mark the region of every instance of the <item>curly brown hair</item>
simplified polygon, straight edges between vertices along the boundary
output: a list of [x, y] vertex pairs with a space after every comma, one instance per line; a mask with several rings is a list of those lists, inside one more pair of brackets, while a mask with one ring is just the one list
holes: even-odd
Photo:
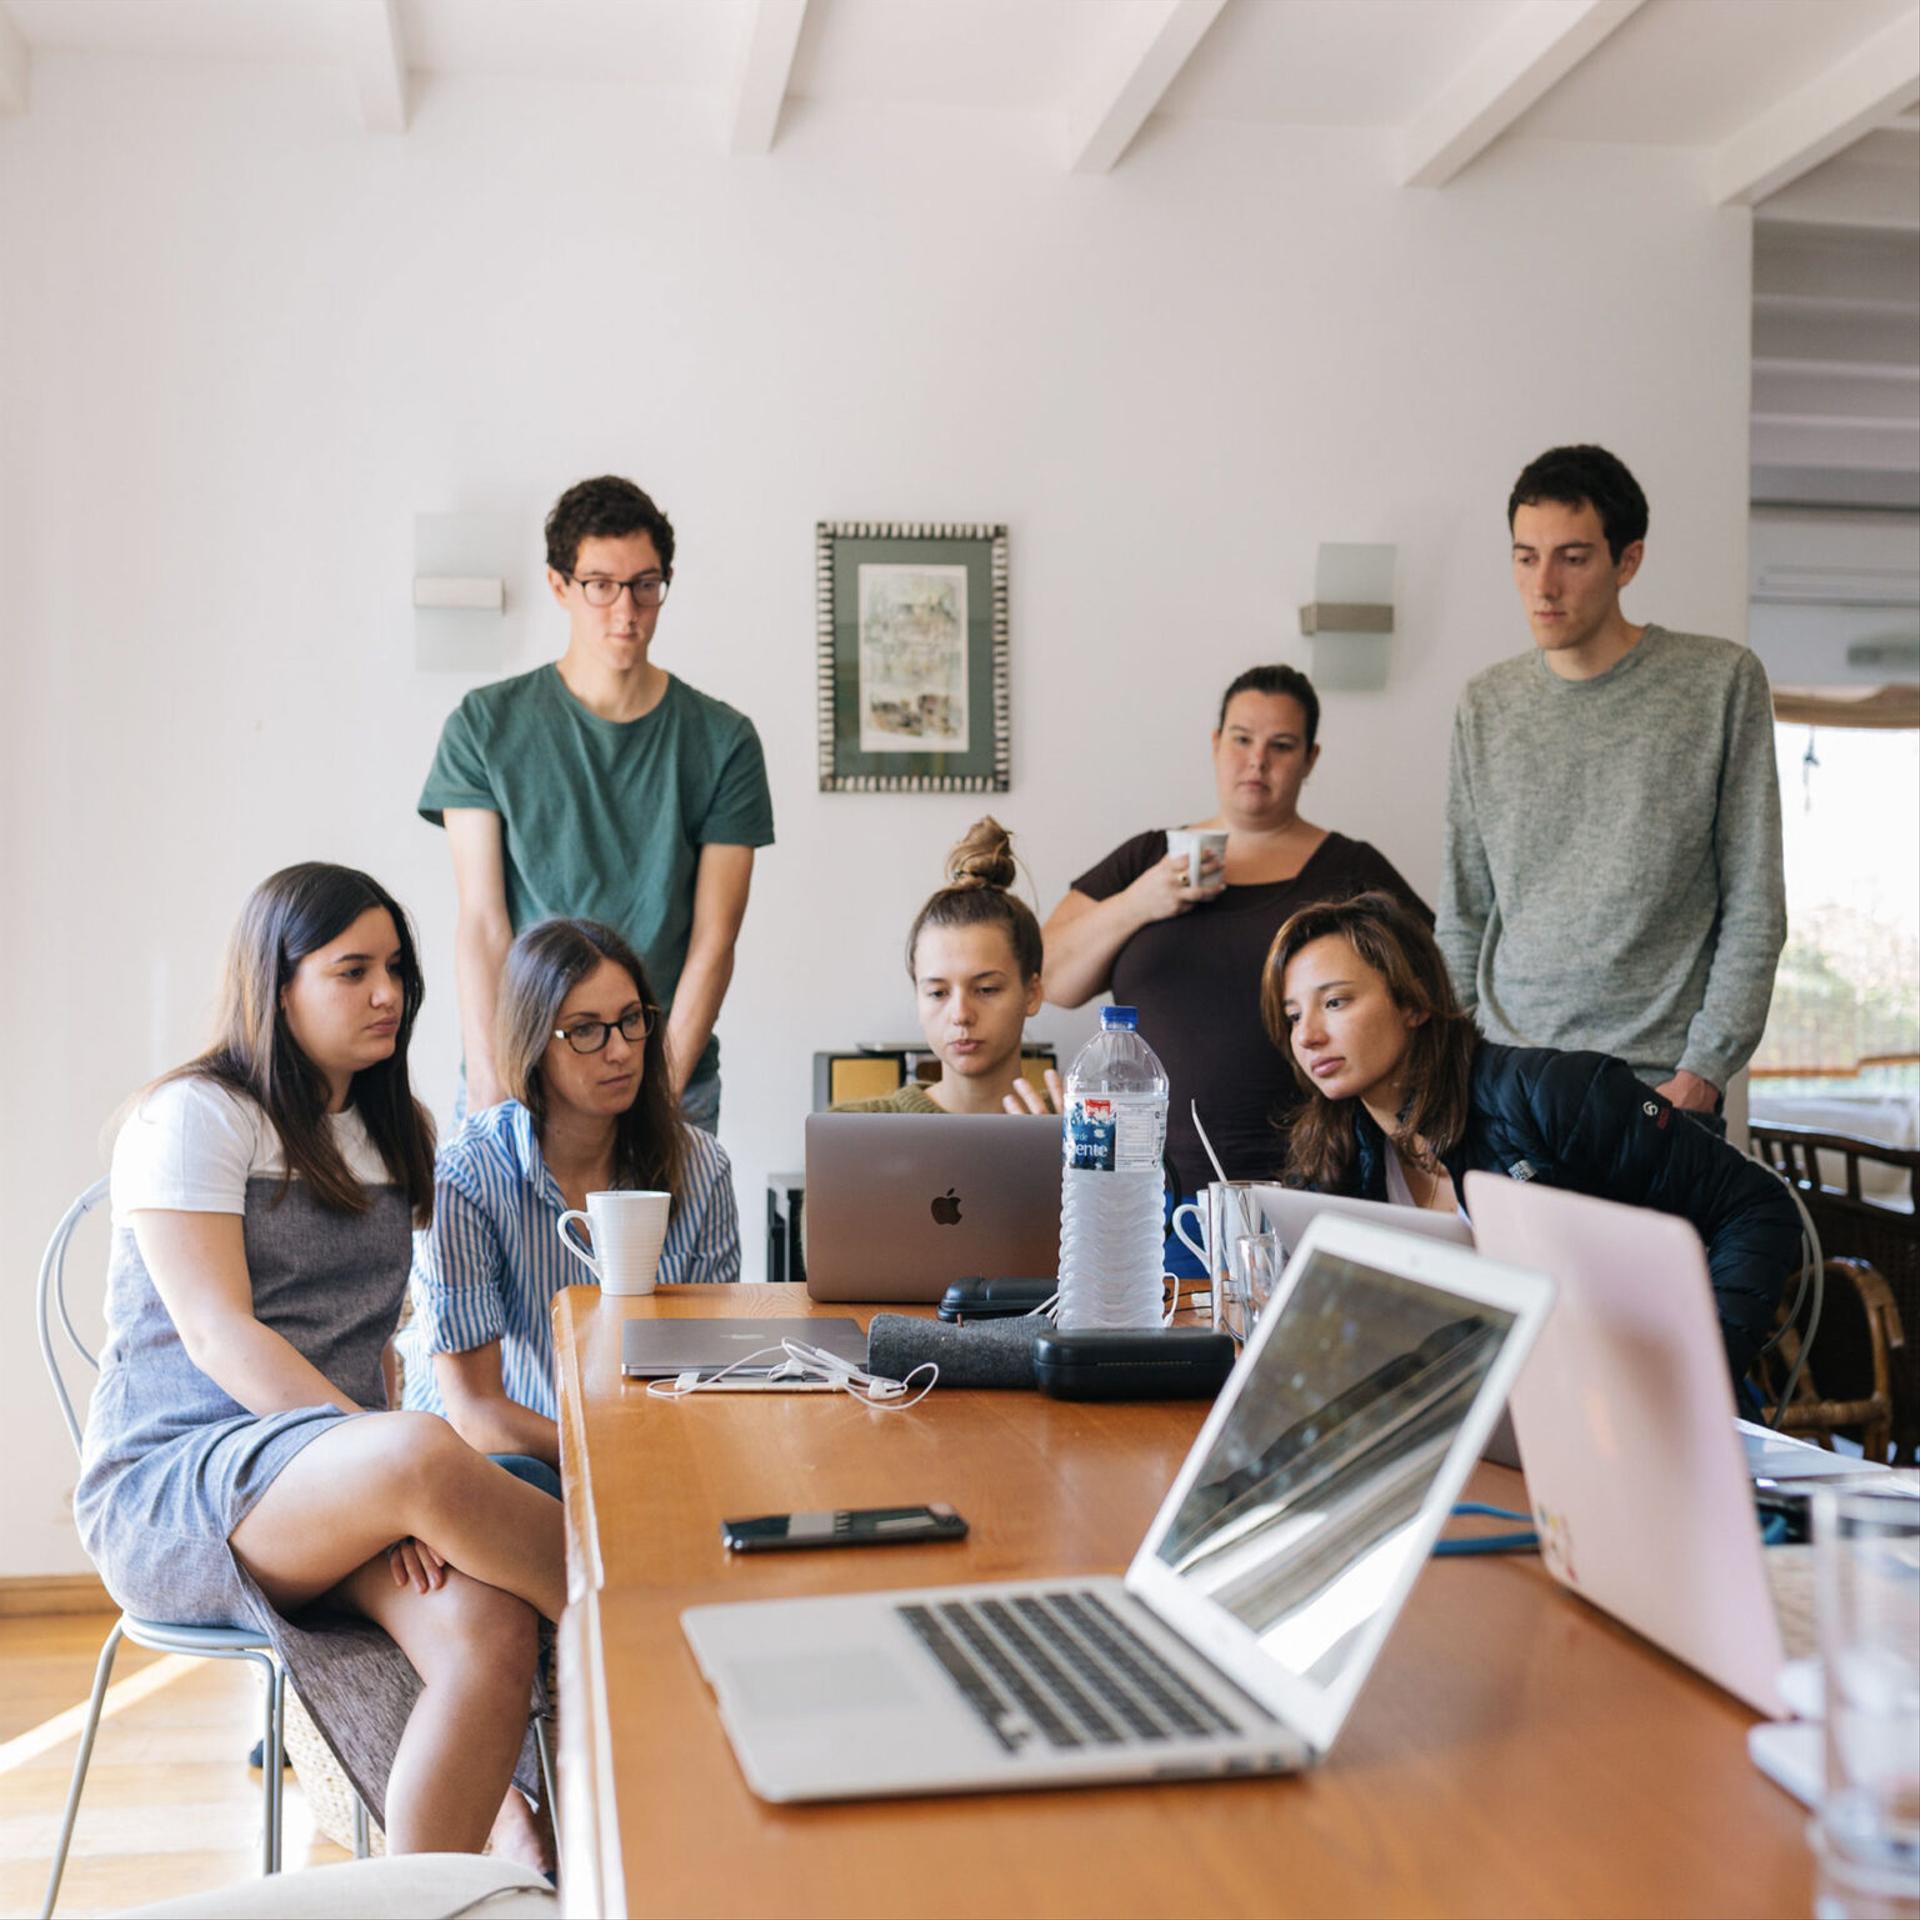
[[1392, 1139], [1408, 1156], [1423, 1161], [1450, 1152], [1464, 1135], [1468, 1111], [1469, 1068], [1478, 1038], [1470, 1017], [1461, 1011], [1439, 949], [1425, 925], [1391, 895], [1373, 890], [1343, 902], [1322, 902], [1299, 910], [1280, 927], [1269, 951], [1261, 983], [1261, 1012], [1270, 1039], [1286, 1056], [1306, 1099], [1290, 1124], [1285, 1179], [1291, 1184], [1334, 1190], [1343, 1184], [1354, 1155], [1357, 1099], [1329, 1100], [1294, 1055], [1284, 1004], [1286, 967], [1305, 947], [1328, 936], [1345, 939], [1362, 962], [1381, 976], [1396, 1007], [1424, 1017], [1411, 1030], [1406, 1065], [1407, 1095]]
[[576, 483], [561, 496], [549, 514], [544, 527], [548, 566], [570, 577], [577, 563], [580, 543], [587, 538], [622, 538], [645, 532], [652, 538], [665, 577], [672, 577], [675, 542], [673, 527], [665, 514], [641, 488], [623, 477], [607, 475]]

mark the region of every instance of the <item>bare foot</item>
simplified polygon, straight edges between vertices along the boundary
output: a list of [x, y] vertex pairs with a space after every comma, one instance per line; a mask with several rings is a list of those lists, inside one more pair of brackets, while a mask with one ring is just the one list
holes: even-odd
[[486, 1850], [489, 1854], [524, 1865], [544, 1874], [551, 1874], [554, 1869], [554, 1853], [548, 1823], [538, 1815], [518, 1788], [510, 1786], [490, 1832]]

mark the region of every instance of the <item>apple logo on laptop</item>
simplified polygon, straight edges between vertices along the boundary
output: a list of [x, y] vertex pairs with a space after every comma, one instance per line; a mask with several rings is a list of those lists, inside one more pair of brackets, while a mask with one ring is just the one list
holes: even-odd
[[930, 1208], [934, 1223], [944, 1226], [958, 1225], [961, 1220], [961, 1201], [951, 1186], [945, 1195], [933, 1199]]

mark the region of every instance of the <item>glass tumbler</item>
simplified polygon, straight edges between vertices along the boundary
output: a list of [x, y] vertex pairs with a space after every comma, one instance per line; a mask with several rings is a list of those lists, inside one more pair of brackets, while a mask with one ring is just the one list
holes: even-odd
[[1819, 1867], [1815, 1911], [1820, 1920], [1920, 1920], [1920, 1499], [1899, 1493], [1819, 1488], [1813, 1493], [1817, 1627], [1825, 1686], [1826, 1780], [1822, 1804], [1810, 1834]]

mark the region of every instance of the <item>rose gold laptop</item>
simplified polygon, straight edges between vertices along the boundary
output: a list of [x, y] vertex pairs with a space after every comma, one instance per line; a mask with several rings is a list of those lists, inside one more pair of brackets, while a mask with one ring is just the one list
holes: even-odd
[[809, 1295], [819, 1301], [937, 1304], [949, 1284], [964, 1277], [1042, 1279], [1058, 1274], [1062, 1123], [1054, 1116], [815, 1113], [806, 1118], [806, 1264]]
[[1702, 1242], [1683, 1218], [1476, 1172], [1466, 1175], [1466, 1199], [1481, 1254], [1548, 1273], [1557, 1283], [1556, 1307], [1511, 1390], [1509, 1405], [1545, 1564], [1553, 1577], [1770, 1718], [1789, 1714], [1778, 1683], [1786, 1658]]

